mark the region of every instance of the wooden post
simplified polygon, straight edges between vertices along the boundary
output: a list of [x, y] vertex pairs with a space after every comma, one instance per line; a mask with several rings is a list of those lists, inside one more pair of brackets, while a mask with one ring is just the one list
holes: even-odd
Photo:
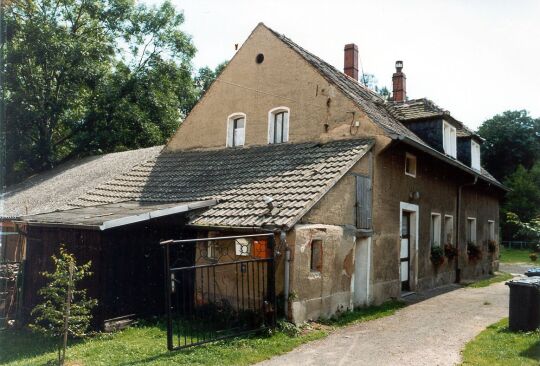
[[60, 365], [63, 365], [65, 360], [65, 355], [67, 344], [68, 333], [68, 329], [70, 313], [70, 307], [72, 299], [73, 283], [74, 267], [74, 263], [70, 261], [69, 268], [69, 277], [67, 293], [65, 309], [64, 318], [63, 344], [62, 347], [62, 356], [60, 361]]

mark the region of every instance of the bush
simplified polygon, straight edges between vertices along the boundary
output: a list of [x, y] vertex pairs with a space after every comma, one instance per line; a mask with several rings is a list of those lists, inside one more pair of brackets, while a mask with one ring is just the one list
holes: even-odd
[[446, 257], [450, 260], [452, 260], [456, 257], [458, 256], [458, 251], [457, 247], [456, 247], [451, 244], [445, 244], [444, 249], [444, 253]]
[[467, 247], [467, 252], [469, 259], [474, 261], [479, 260], [482, 258], [482, 252], [479, 246], [472, 242], [468, 242]]
[[493, 254], [495, 253], [497, 249], [497, 245], [496, 241], [492, 240], [489, 240], [488, 243], [488, 249], [489, 253]]
[[86, 336], [91, 320], [91, 310], [97, 305], [97, 301], [86, 297], [86, 290], [77, 290], [77, 283], [91, 274], [90, 270], [91, 262], [77, 266], [75, 257], [67, 252], [61, 245], [59, 257], [52, 255], [55, 270], [51, 273], [45, 272], [41, 273], [48, 281], [47, 285], [37, 292], [44, 300], [32, 310], [31, 315], [35, 317], [34, 322], [29, 326], [32, 330], [58, 341], [58, 361], [61, 366], [64, 362], [66, 341], [67, 337], [80, 338]]
[[531, 253], [529, 256], [529, 257], [533, 262], [537, 261], [538, 257], [539, 256], [535, 253]]
[[430, 258], [432, 262], [435, 266], [439, 266], [443, 264], [444, 262], [444, 253], [443, 249], [439, 246], [436, 246], [431, 248], [431, 254]]

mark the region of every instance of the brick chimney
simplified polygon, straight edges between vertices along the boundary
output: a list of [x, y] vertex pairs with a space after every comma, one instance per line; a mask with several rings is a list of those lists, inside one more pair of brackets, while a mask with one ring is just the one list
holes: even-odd
[[397, 102], [402, 102], [406, 100], [406, 76], [402, 71], [403, 65], [403, 61], [396, 61], [395, 66], [397, 71], [392, 75], [393, 89], [393, 100]]
[[358, 49], [357, 45], [353, 44], [347, 44], [344, 48], [344, 73], [350, 77], [358, 81], [358, 70], [359, 72], [358, 63]]

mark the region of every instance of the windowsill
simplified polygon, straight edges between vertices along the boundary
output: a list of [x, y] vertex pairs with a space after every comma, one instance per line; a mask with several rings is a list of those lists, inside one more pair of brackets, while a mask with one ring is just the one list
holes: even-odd
[[308, 275], [308, 279], [318, 279], [322, 278], [321, 273], [322, 272], [310, 270], [310, 273]]
[[416, 174], [412, 174], [412, 173], [405, 172], [405, 175], [413, 178], [416, 178]]

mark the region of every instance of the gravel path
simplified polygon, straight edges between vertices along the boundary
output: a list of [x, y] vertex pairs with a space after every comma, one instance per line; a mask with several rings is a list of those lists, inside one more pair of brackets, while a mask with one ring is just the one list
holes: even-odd
[[508, 315], [508, 287], [501, 282], [488, 287], [480, 288], [450, 288], [450, 291], [410, 305], [391, 316], [343, 328], [324, 339], [305, 344], [287, 354], [273, 358], [260, 364], [265, 366], [274, 365], [398, 365], [402, 366], [439, 365], [454, 365], [460, 362], [461, 358], [460, 352], [468, 341], [489, 325]]

